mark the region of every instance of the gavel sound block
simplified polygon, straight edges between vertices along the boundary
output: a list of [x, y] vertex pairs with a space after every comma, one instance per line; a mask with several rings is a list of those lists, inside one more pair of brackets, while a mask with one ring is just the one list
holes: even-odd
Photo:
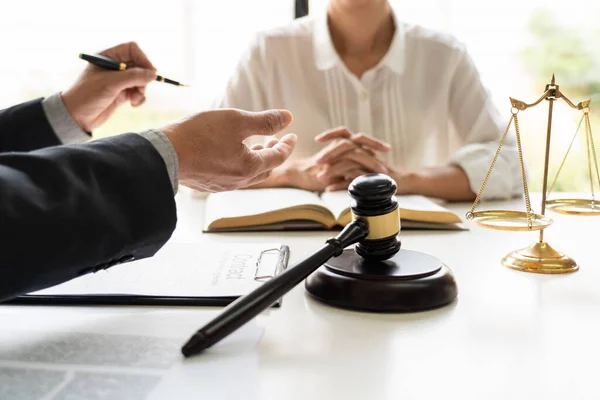
[[369, 234], [357, 243], [354, 249], [346, 249], [337, 257], [331, 259], [306, 279], [306, 289], [313, 297], [330, 305], [350, 309], [380, 312], [407, 312], [425, 310], [440, 307], [453, 301], [457, 295], [457, 286], [451, 270], [438, 259], [430, 255], [415, 251], [401, 249], [401, 244], [397, 237], [400, 230], [400, 217], [397, 201], [395, 197], [396, 185], [392, 179], [383, 174], [373, 174], [360, 177], [353, 181], [349, 188], [350, 195], [353, 199], [351, 209], [355, 220], [365, 221]]

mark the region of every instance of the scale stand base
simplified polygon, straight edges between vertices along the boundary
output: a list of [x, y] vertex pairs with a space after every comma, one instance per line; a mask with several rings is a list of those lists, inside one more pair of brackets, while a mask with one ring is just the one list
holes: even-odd
[[536, 242], [529, 246], [529, 247], [511, 252], [502, 259], [502, 265], [512, 269], [527, 272], [546, 274], [558, 274], [574, 272], [579, 269], [577, 263], [569, 257], [553, 249], [550, 245], [545, 242]]
[[432, 309], [451, 303], [457, 296], [457, 285], [451, 270], [437, 258], [424, 253], [402, 249], [390, 259], [383, 261], [368, 261], [357, 255], [353, 249], [346, 249], [339, 257], [333, 258], [306, 279], [306, 288], [310, 295], [323, 302], [333, 306], [347, 309], [376, 312], [411, 312]]

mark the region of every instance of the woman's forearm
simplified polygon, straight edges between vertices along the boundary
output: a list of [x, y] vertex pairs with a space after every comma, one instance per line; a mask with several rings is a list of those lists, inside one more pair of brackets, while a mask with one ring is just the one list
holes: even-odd
[[442, 167], [435, 167], [425, 168], [418, 170], [405, 170], [391, 174], [398, 184], [398, 194], [418, 194], [430, 197], [438, 198], [450, 201], [470, 201], [474, 199], [475, 195], [470, 186], [468, 178], [464, 171], [459, 166], [446, 166]]
[[289, 170], [283, 166], [274, 169], [268, 179], [258, 184], [253, 185], [246, 188], [249, 189], [269, 188], [280, 187], [294, 187], [293, 182], [291, 182]]

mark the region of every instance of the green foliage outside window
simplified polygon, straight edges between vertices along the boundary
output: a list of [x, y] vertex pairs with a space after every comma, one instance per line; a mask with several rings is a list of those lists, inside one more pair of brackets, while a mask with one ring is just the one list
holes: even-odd
[[[537, 9], [532, 13], [528, 25], [531, 42], [521, 54], [521, 61], [525, 70], [529, 73], [537, 87], [543, 88], [554, 73], [562, 91], [575, 103], [591, 97], [591, 123], [597, 149], [600, 150], [600, 138], [598, 134], [600, 127], [600, 50], [600, 29], [585, 29], [563, 26], [555, 14], [545, 9]], [[583, 125], [578, 135], [579, 152], [572, 150], [554, 191], [589, 191], [589, 176], [587, 166], [587, 156], [585, 152], [585, 133]], [[543, 141], [539, 136], [528, 140], [528, 147], [536, 149], [536, 155], [530, 162], [532, 189], [541, 190], [543, 167], [542, 154]], [[554, 148], [551, 162], [549, 179], [551, 180], [566, 150], [566, 148]], [[574, 132], [557, 132], [553, 131], [554, 135], [563, 134], [571, 138]], [[574, 116], [574, 126], [578, 121], [578, 117]], [[540, 131], [545, 133], [545, 120], [543, 124], [544, 129]]]

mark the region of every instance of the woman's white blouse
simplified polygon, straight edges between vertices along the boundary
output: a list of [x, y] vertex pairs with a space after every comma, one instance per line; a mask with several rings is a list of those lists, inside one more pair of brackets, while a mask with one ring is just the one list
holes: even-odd
[[[286, 131], [298, 134], [298, 142], [293, 158], [304, 158], [313, 155], [324, 146], [313, 141], [316, 134], [343, 125], [353, 132], [364, 132], [390, 143], [392, 148], [387, 160], [399, 167], [417, 169], [422, 167], [452, 164], [460, 166], [467, 174], [472, 190], [477, 192], [490, 165], [508, 120], [501, 117], [480, 80], [479, 74], [463, 45], [451, 36], [397, 21], [395, 34], [388, 52], [379, 64], [358, 78], [349, 71], [335, 50], [328, 29], [326, 15], [299, 19], [286, 26], [259, 34], [241, 60], [216, 106], [256, 111], [275, 108], [288, 109], [294, 114], [294, 121]], [[514, 137], [511, 133], [497, 162], [484, 194], [486, 198], [501, 198], [520, 193], [522, 184]]]

